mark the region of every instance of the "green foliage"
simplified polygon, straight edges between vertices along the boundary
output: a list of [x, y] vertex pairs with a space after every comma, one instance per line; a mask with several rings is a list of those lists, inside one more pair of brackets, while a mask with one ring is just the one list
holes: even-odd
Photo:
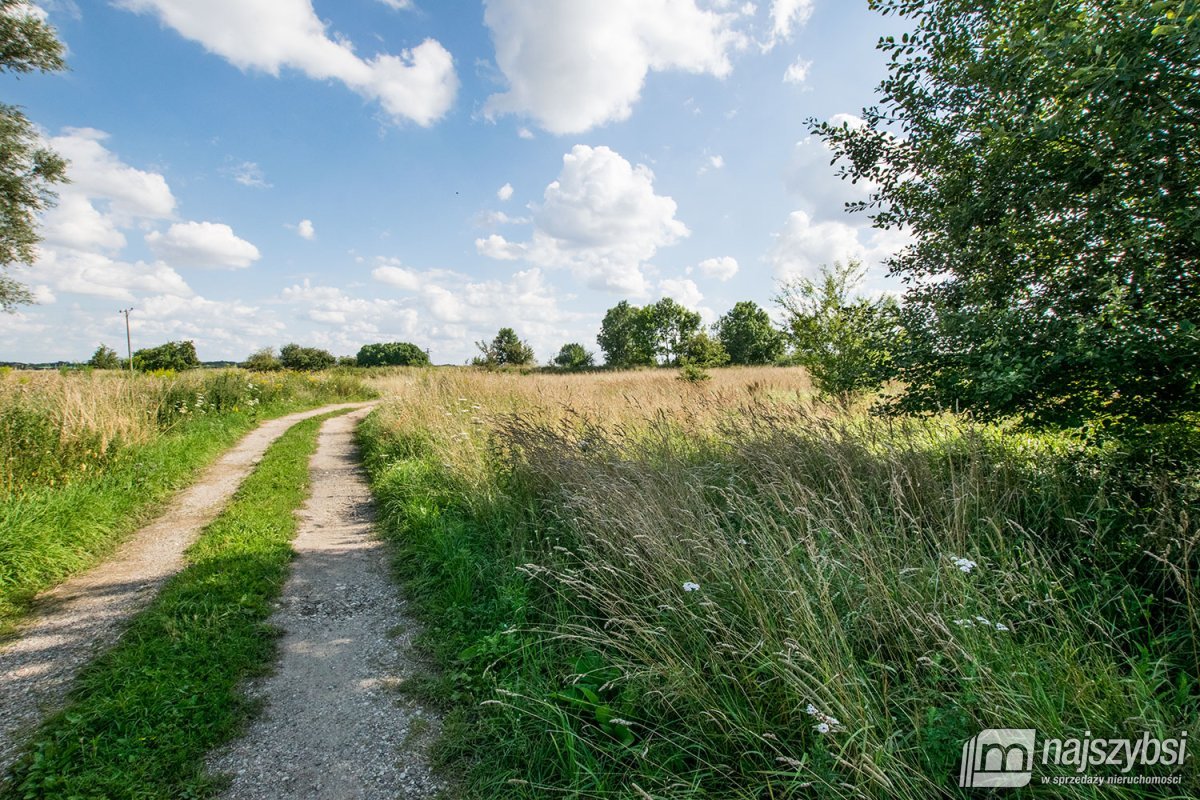
[[121, 360], [116, 351], [103, 344], [100, 344], [89, 360], [87, 365], [97, 369], [120, 369], [122, 365]]
[[241, 365], [245, 369], [258, 372], [268, 372], [280, 370], [283, 366], [273, 347], [264, 347], [251, 354]]
[[194, 342], [185, 339], [185, 341], [169, 342], [159, 346], [135, 351], [133, 355], [134, 368], [143, 371], [183, 371], [196, 368], [202, 365], [196, 353]]
[[787, 332], [795, 351], [795, 361], [807, 369], [816, 387], [824, 394], [845, 402], [855, 394], [878, 389], [892, 374], [892, 353], [900, 336], [897, 305], [891, 297], [874, 301], [863, 298], [854, 299], [851, 294], [865, 272], [860, 262], [852, 261], [845, 265], [836, 262], [832, 268], [822, 266], [820, 280], [802, 278], [783, 284], [776, 300], [785, 312]]
[[767, 312], [752, 301], [740, 301], [716, 322], [714, 327], [717, 338], [728, 354], [730, 363], [742, 365], [759, 365], [775, 363], [783, 354], [786, 348], [786, 337], [773, 324]]
[[592, 368], [594, 364], [594, 355], [585, 349], [581, 343], [569, 343], [563, 345], [558, 354], [553, 360], [554, 365], [563, 369], [572, 371]]
[[[451, 707], [440, 748], [460, 798], [628, 797], [716, 798], [869, 798], [911, 800], [962, 795], [954, 784], [963, 743], [981, 729], [1021, 723], [1047, 736], [1082, 736], [1085, 729], [1136, 738], [1145, 729], [1176, 736], [1200, 714], [1196, 633], [1200, 628], [1190, 577], [1200, 568], [1187, 509], [1200, 500], [1195, 486], [1166, 477], [1138, 489], [1122, 481], [1102, 455], [1067, 440], [938, 421], [810, 417], [783, 404], [724, 418], [717, 432], [685, 420], [658, 419], [641, 426], [587, 418], [569, 426], [514, 417], [491, 434], [486, 457], [446, 451], [400, 415], [394, 429], [370, 418], [361, 434], [386, 536], [394, 542], [411, 607], [435, 629], [422, 638], [443, 673], [412, 688]], [[1071, 798], [1145, 797], [1142, 787], [1072, 786]], [[1156, 530], [1155, 559], [1127, 541], [1132, 530]], [[1187, 797], [1200, 776], [1193, 760], [1180, 772]], [[808, 706], [838, 722], [822, 734]], [[969, 574], [954, 559], [975, 562]]]
[[730, 362], [730, 357], [721, 342], [700, 330], [685, 341], [679, 354], [678, 362], [682, 365], [694, 365], [700, 367], [712, 367], [721, 366]]
[[[32, 298], [26, 287], [5, 273], [13, 263], [32, 264], [36, 257], [35, 246], [40, 240], [37, 231], [37, 218], [55, 199], [50, 187], [65, 180], [66, 162], [59, 156], [43, 146], [43, 139], [18, 107], [0, 103], [0, 267], [0, 309], [11, 312], [16, 305], [32, 302]], [[65, 69], [62, 46], [53, 29], [17, 0], [0, 0], [0, 72], [28, 73], [34, 71], [52, 72]]]
[[624, 368], [653, 365], [656, 349], [649, 317], [638, 307], [630, 305], [627, 301], [622, 301], [606, 312], [596, 341], [605, 355], [605, 362], [611, 367]]
[[1166, 421], [1198, 405], [1200, 390], [1200, 216], [1194, 188], [1200, 184], [1200, 84], [1195, 78], [1200, 40], [1196, 0], [1114, 0], [1063, 4], [1044, 0], [873, 0], [874, 9], [904, 18], [913, 32], [878, 44], [890, 58], [889, 75], [880, 88], [881, 108], [865, 110], [865, 127], [811, 125], [845, 166], [843, 175], [879, 186], [861, 209], [871, 209], [877, 226], [911, 230], [916, 243], [891, 261], [892, 269], [908, 281], [904, 323], [910, 334], [899, 364], [906, 409], [963, 408], [988, 418], [1016, 415], [1035, 423], [1078, 425], [1097, 416], [1145, 422]]
[[365, 344], [357, 353], [357, 365], [365, 367], [378, 366], [428, 366], [430, 362], [428, 353], [413, 343], [403, 342]]
[[655, 351], [661, 359], [661, 363], [668, 365], [678, 365], [688, 343], [698, 335], [701, 319], [699, 313], [691, 311], [670, 298], [663, 298], [654, 304], [643, 309], [642, 313], [647, 315], [649, 329], [653, 332]]
[[531, 346], [520, 339], [512, 328], [505, 327], [500, 329], [496, 337], [490, 342], [477, 342], [476, 345], [482, 354], [473, 361], [476, 365], [493, 368], [507, 366], [524, 366], [534, 363], [534, 353]]
[[289, 542], [296, 528], [295, 511], [308, 492], [309, 462], [323, 416], [297, 424], [268, 449], [260, 464], [239, 489], [235, 498], [187, 553], [188, 566], [165, 586], [149, 608], [137, 616], [118, 644], [82, 672], [68, 706], [35, 732], [30, 753], [14, 767], [5, 797], [36, 798], [89, 797], [206, 797], [216, 783], [204, 767], [210, 749], [236, 736], [255, 709], [242, 692], [242, 682], [268, 668], [274, 657], [276, 638], [267, 622], [293, 556]]
[[653, 304], [643, 307], [632, 306], [625, 300], [606, 312], [597, 341], [605, 355], [606, 363], [613, 367], [623, 368], [652, 365], [659, 362], [668, 365], [677, 365], [688, 342], [700, 331], [700, 317], [698, 313], [690, 311], [670, 298], [664, 298]]
[[693, 384], [699, 384], [711, 380], [711, 375], [705, 370], [701, 364], [689, 362], [684, 362], [680, 370], [679, 379], [685, 382]]
[[312, 347], [303, 347], [293, 342], [280, 348], [280, 362], [283, 368], [298, 371], [310, 372], [324, 370], [334, 366], [336, 360], [334, 356], [326, 350]]

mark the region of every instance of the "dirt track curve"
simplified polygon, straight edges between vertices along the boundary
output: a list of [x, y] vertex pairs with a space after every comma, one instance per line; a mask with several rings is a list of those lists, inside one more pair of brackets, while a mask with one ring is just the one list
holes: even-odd
[[79, 669], [97, 654], [112, 646], [124, 629], [126, 622], [155, 596], [163, 582], [183, 566], [183, 553], [206, 525], [214, 519], [272, 442], [300, 420], [341, 409], [366, 409], [371, 403], [347, 403], [327, 406], [274, 419], [259, 426], [208, 468], [197, 482], [180, 494], [160, 517], [128, 538], [111, 558], [90, 571], [70, 579], [39, 597], [31, 618], [0, 646], [0, 774], [16, 759], [26, 736], [45, 716], [60, 707]]

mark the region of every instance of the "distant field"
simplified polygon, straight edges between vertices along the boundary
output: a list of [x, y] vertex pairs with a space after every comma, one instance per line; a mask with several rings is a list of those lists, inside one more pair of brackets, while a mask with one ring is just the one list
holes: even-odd
[[[780, 368], [715, 369], [708, 383], [683, 383], [672, 370], [554, 376], [439, 370], [399, 374], [372, 381], [388, 399], [360, 430], [386, 533], [398, 547], [398, 570], [429, 627], [423, 640], [440, 670], [413, 690], [446, 704], [450, 716], [440, 748], [447, 775], [462, 775], [465, 797], [921, 798], [968, 795], [956, 786], [962, 746], [984, 728], [1036, 728], [1043, 737], [1177, 736], [1200, 722], [1200, 618], [1197, 486], [1175, 475], [1123, 475], [1118, 454], [1094, 451], [1064, 436], [1019, 434], [954, 418], [886, 419], [817, 404], [802, 371]], [[1157, 788], [1046, 786], [1038, 796], [1103, 797], [1164, 796]], [[1199, 787], [1194, 757], [1183, 768], [1183, 797]]]

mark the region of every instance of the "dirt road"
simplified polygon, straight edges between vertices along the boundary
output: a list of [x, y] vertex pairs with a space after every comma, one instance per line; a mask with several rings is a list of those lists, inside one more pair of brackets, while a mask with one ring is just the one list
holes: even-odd
[[202, 474], [199, 480], [179, 496], [157, 520], [137, 532], [106, 562], [40, 596], [30, 619], [0, 646], [0, 773], [19, 755], [24, 738], [45, 716], [60, 707], [80, 667], [115, 643], [128, 620], [154, 597], [164, 581], [182, 568], [184, 551], [220, 511], [272, 442], [298, 421], [335, 410], [365, 408], [371, 404], [353, 403], [333, 405], [281, 417], [267, 422], [251, 432]]
[[396, 687], [419, 668], [412, 660], [409, 638], [415, 629], [389, 575], [385, 545], [373, 537], [374, 505], [359, 464], [352, 430], [365, 411], [334, 418], [324, 424], [311, 465], [312, 493], [301, 514], [293, 569], [271, 622], [284, 632], [277, 672], [251, 686], [251, 693], [265, 701], [265, 711], [244, 737], [210, 759], [210, 769], [234, 777], [226, 797], [235, 800], [430, 798], [441, 788], [430, 772], [423, 748], [439, 724], [435, 713], [403, 700]]

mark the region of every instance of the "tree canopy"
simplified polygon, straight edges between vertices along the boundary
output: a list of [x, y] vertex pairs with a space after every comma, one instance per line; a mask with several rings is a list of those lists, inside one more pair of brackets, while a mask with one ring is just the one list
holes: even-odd
[[864, 127], [810, 123], [844, 165], [843, 175], [875, 187], [868, 201], [854, 207], [870, 211], [877, 226], [910, 230], [915, 243], [891, 260], [891, 269], [906, 280], [905, 323], [909, 336], [899, 363], [907, 409], [964, 408], [986, 418], [1016, 414], [1035, 422], [1075, 424], [1099, 416], [1156, 422], [1195, 407], [1200, 395], [1200, 87], [1200, 5], [1194, 0], [1087, 0], [1073, 4], [1049, 0], [871, 0], [873, 9], [911, 21], [913, 33], [879, 42], [891, 62], [878, 107], [864, 110]]
[[728, 354], [730, 362], [734, 364], [757, 365], [773, 363], [782, 356], [786, 346], [785, 337], [773, 324], [767, 312], [752, 301], [740, 301], [728, 312], [717, 320], [714, 326], [717, 338]]
[[294, 343], [289, 343], [280, 349], [279, 361], [283, 368], [298, 371], [318, 371], [332, 367], [336, 362], [336, 358], [329, 352], [323, 349], [311, 347], [304, 347]]
[[133, 353], [133, 364], [136, 369], [146, 371], [167, 370], [182, 371], [197, 368], [201, 365], [193, 340], [185, 340], [165, 343], [156, 347], [138, 350]]
[[415, 344], [407, 342], [393, 342], [369, 344], [362, 346], [358, 352], [356, 359], [356, 364], [363, 367], [378, 366], [426, 366], [430, 364], [428, 353]]
[[534, 360], [534, 353], [532, 347], [526, 342], [520, 339], [512, 328], [506, 327], [500, 329], [491, 342], [477, 342], [476, 345], [482, 355], [476, 358], [475, 363], [481, 366], [495, 367], [506, 366], [522, 366], [531, 364]]
[[[29, 291], [8, 273], [14, 264], [32, 264], [36, 256], [35, 246], [40, 240], [37, 230], [37, 215], [54, 201], [51, 185], [65, 180], [66, 162], [44, 145], [38, 132], [18, 107], [0, 103], [0, 309], [11, 311], [18, 305], [33, 301]], [[0, 0], [0, 72], [28, 73], [34, 71], [57, 71], [65, 69], [62, 46], [53, 29], [40, 18], [32, 14], [28, 5], [18, 0]]]

